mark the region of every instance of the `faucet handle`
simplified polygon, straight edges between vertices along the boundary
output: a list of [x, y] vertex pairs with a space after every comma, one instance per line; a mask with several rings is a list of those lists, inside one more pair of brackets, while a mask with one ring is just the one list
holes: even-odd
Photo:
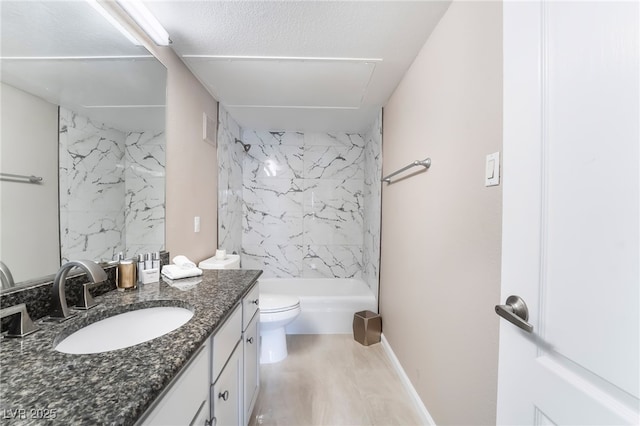
[[74, 306], [74, 309], [81, 310], [87, 310], [92, 308], [98, 305], [94, 300], [88, 288], [90, 283], [84, 283], [83, 286], [82, 299], [78, 304]]
[[0, 309], [0, 319], [18, 314], [17, 316], [11, 320], [6, 337], [19, 337], [21, 338], [35, 332], [35, 331], [40, 330], [34, 324], [29, 315], [25, 303], [17, 305], [8, 308]]

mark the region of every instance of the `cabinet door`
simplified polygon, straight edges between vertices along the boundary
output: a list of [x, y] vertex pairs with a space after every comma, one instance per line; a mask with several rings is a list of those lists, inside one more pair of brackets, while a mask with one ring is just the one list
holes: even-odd
[[259, 346], [258, 325], [259, 315], [257, 312], [251, 320], [243, 336], [244, 354], [244, 425], [248, 424], [257, 398], [259, 387]]
[[193, 421], [191, 422], [190, 426], [208, 426], [212, 423], [209, 422], [209, 413], [210, 409], [209, 404], [209, 397], [204, 401], [203, 401], [201, 406]]
[[237, 426], [241, 425], [242, 417], [242, 401], [241, 397], [242, 383], [242, 345], [238, 344], [232, 354], [219, 376], [217, 380], [212, 387], [211, 398], [211, 404], [213, 423], [217, 426]]
[[201, 350], [167, 391], [151, 412], [142, 423], [146, 426], [153, 425], [192, 425], [198, 416], [202, 417], [202, 411], [205, 410], [205, 416], [199, 424], [204, 424], [209, 410], [206, 408], [208, 397], [208, 374], [209, 346], [208, 341]]

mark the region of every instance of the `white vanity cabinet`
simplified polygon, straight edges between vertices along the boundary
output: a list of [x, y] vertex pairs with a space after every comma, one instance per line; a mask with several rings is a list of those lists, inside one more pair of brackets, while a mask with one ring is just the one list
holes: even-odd
[[259, 288], [257, 283], [243, 298], [242, 302], [212, 339], [212, 366], [211, 411], [212, 425], [221, 426], [246, 426], [250, 420], [251, 413], [255, 405], [259, 389], [259, 336], [258, 332], [259, 314]]
[[257, 284], [243, 300], [243, 337], [242, 341], [243, 347], [244, 363], [243, 367], [244, 371], [243, 383], [244, 387], [244, 396], [243, 425], [248, 425], [258, 395], [259, 389], [259, 334], [258, 330], [259, 322], [259, 289]]
[[205, 342], [196, 356], [163, 394], [150, 413], [137, 423], [143, 425], [246, 426], [256, 401], [259, 389], [259, 336], [258, 332], [259, 316], [258, 303], [259, 290], [257, 283], [236, 307], [215, 334]]
[[210, 341], [206, 340], [199, 352], [186, 368], [173, 382], [147, 417], [143, 419], [141, 425], [206, 425], [209, 418], [209, 386], [208, 379], [210, 352]]

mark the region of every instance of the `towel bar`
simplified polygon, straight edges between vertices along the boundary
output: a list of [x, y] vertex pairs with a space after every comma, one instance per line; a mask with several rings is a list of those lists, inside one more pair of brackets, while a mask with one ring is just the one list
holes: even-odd
[[396, 176], [396, 175], [405, 171], [413, 167], [422, 166], [426, 169], [430, 168], [431, 162], [431, 158], [427, 158], [423, 160], [417, 160], [402, 168], [382, 178], [381, 181], [384, 182], [391, 183], [391, 177]]

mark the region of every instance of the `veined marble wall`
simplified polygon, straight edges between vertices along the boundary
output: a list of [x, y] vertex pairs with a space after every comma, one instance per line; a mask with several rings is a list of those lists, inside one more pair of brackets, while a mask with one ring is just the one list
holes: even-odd
[[218, 119], [217, 150], [219, 167], [218, 192], [218, 247], [224, 249], [229, 253], [241, 253], [242, 248], [243, 180], [243, 164], [245, 153], [240, 144], [235, 143], [235, 139], [241, 139], [241, 128], [220, 104], [218, 112]]
[[260, 132], [243, 130], [243, 141], [252, 145], [244, 160], [243, 223], [242, 245], [243, 267], [264, 269], [264, 277], [315, 277], [360, 278], [362, 273], [363, 228], [364, 218], [364, 140], [361, 134], [333, 134], [282, 132]]
[[165, 235], [165, 185], [166, 145], [164, 132], [143, 131], [145, 132], [128, 132], [125, 141], [125, 214], [126, 244], [125, 257], [131, 258], [138, 254], [159, 251], [164, 249]]
[[60, 111], [59, 161], [60, 169], [60, 232], [62, 261], [81, 258], [100, 260], [111, 260], [122, 250], [129, 258], [141, 251], [158, 251], [164, 247], [164, 169], [165, 163], [164, 144], [164, 133], [140, 132], [128, 133], [96, 123], [61, 106]]
[[125, 226], [125, 185], [124, 152], [126, 136], [124, 132], [106, 127], [98, 123], [93, 123], [87, 118], [61, 107], [60, 112], [59, 162], [60, 166], [60, 221], [61, 255], [63, 263], [71, 259], [112, 259], [117, 252], [123, 251], [126, 243]]
[[380, 247], [381, 213], [382, 143], [382, 110], [372, 127], [365, 135], [364, 170], [364, 212], [363, 241], [363, 279], [375, 293], [377, 298], [379, 283]]
[[[334, 134], [287, 132], [265, 132], [242, 129], [224, 109], [220, 106], [218, 136], [219, 185], [218, 244], [220, 248], [242, 253], [242, 268], [264, 270], [263, 277], [306, 277], [361, 278], [377, 293], [379, 278], [380, 236], [382, 112], [366, 134], [344, 133]], [[251, 145], [250, 151], [246, 154], [240, 145], [235, 143], [236, 137]]]

